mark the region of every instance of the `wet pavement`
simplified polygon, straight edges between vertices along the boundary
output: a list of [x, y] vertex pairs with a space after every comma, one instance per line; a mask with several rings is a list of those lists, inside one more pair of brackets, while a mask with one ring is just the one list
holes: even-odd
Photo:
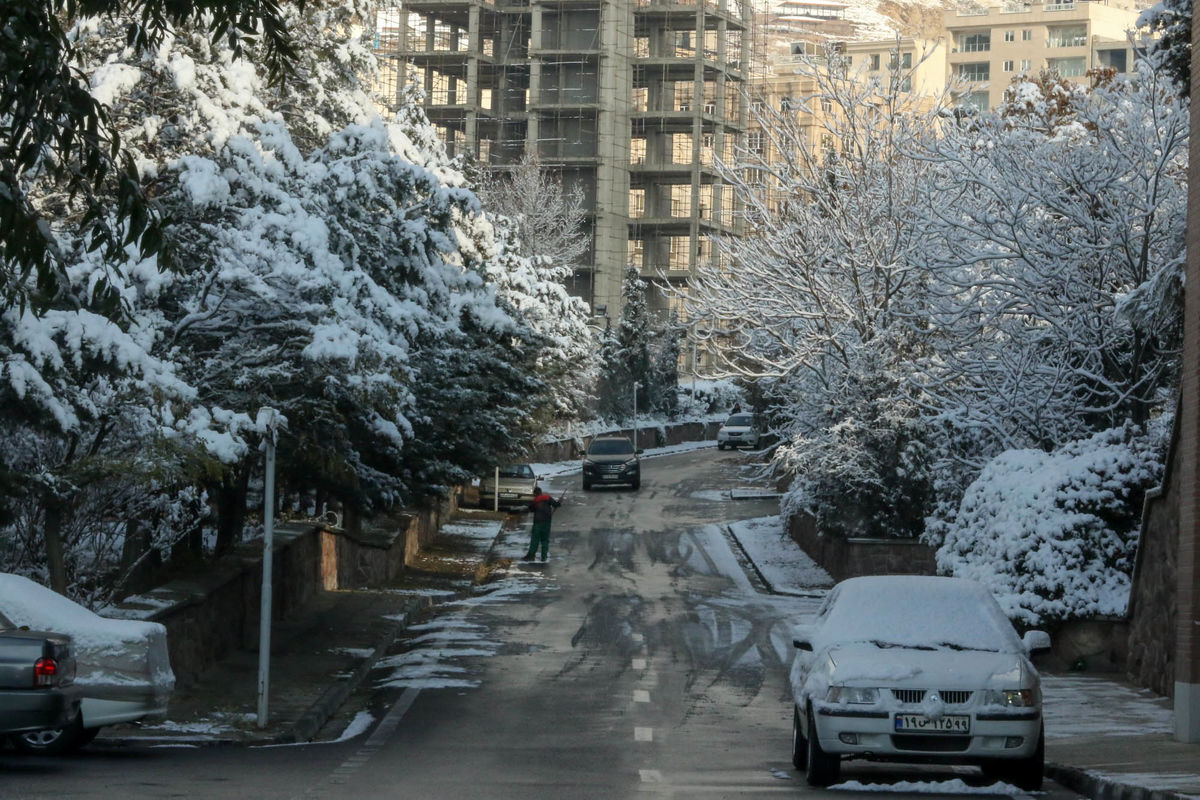
[[[816, 603], [816, 593], [808, 598], [776, 594], [752, 560], [754, 548], [713, 546], [732, 535], [728, 526], [710, 524], [702, 487], [681, 485], [657, 498], [683, 532], [663, 536], [641, 528], [620, 504], [609, 502], [609, 517], [573, 531], [556, 530], [556, 536], [573, 535], [568, 564], [557, 547], [548, 565], [513, 563], [525, 543], [525, 520], [513, 517], [505, 527], [464, 514], [467, 525], [441, 537], [406, 583], [389, 589], [325, 592], [301, 618], [277, 624], [274, 629], [269, 718], [262, 727], [255, 716], [257, 654], [238, 652], [207, 672], [197, 684], [177, 689], [167, 720], [139, 727], [119, 726], [104, 730], [94, 746], [112, 748], [153, 745], [200, 746], [348, 740], [367, 731], [384, 713], [363, 711], [392, 676], [395, 693], [423, 686], [447, 688], [477, 686], [479, 678], [457, 664], [472, 654], [496, 653], [509, 646], [460, 613], [498, 592], [519, 599], [552, 590], [553, 576], [567, 569], [606, 574], [617, 588], [632, 574], [656, 564], [667, 582], [637, 592], [631, 586], [588, 598], [569, 632], [568, 651], [580, 654], [560, 669], [571, 672], [595, 669], [595, 652], [646, 669], [642, 651], [655, 649], [684, 655], [692, 663], [682, 695], [702, 696], [708, 687], [721, 687], [721, 697], [677, 711], [684, 718], [703, 718], [719, 707], [770, 705], [789, 653], [785, 620]], [[1073, 790], [1103, 800], [1156, 800], [1200, 796], [1200, 746], [1179, 744], [1170, 736], [1170, 702], [1128, 685], [1119, 675], [1045, 675], [1048, 776]], [[664, 615], [659, 607], [685, 581], [692, 609], [682, 616]], [[770, 499], [745, 501], [733, 514], [748, 518], [770, 513]], [[738, 592], [704, 591], [706, 584], [723, 587], [732, 579]], [[539, 646], [533, 641], [511, 645], [523, 653]], [[586, 498], [576, 497], [576, 515], [587, 512]], [[642, 780], [653, 784], [656, 770], [643, 770]], [[743, 724], [758, 726], [752, 714]]]

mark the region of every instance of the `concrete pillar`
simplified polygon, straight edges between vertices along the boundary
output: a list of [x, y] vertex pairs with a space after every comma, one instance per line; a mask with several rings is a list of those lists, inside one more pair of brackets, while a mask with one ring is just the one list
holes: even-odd
[[[1181, 392], [1180, 444], [1181, 448], [1176, 657], [1174, 712], [1176, 738], [1181, 742], [1200, 743], [1200, 102], [1192, 102], [1187, 235], [1186, 291]], [[1200, 25], [1192, 25], [1191, 83], [1194, 87], [1200, 79]]]
[[633, 12], [634, 0], [607, 0], [600, 5], [600, 41], [603, 54], [599, 60], [599, 96], [601, 103], [598, 120], [596, 192], [594, 242], [594, 269], [591, 300], [593, 305], [606, 305], [611, 319], [619, 318], [622, 303], [621, 286], [628, 257], [630, 114], [632, 92]]

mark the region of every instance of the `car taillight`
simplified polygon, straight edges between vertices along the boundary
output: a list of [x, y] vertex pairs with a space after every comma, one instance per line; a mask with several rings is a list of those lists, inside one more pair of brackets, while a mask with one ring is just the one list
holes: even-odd
[[34, 666], [34, 687], [53, 686], [59, 674], [59, 667], [57, 662], [52, 658], [47, 658], [43, 657], [38, 659]]

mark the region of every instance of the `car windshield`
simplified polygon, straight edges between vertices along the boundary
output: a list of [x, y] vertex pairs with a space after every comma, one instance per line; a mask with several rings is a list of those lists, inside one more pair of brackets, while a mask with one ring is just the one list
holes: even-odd
[[877, 576], [846, 580], [821, 623], [814, 645], [827, 646], [843, 642], [871, 642], [883, 647], [1024, 652], [1011, 624], [987, 589], [978, 583], [960, 579], [914, 576]]
[[619, 438], [613, 438], [611, 439], [596, 439], [589, 445], [588, 452], [591, 455], [610, 455], [633, 454], [634, 450], [632, 443], [629, 439]]
[[511, 465], [500, 468], [499, 474], [501, 478], [522, 479], [532, 479], [535, 477], [531, 466], [526, 464], [521, 464], [517, 465]]
[[746, 414], [737, 414], [729, 417], [725, 422], [725, 426], [730, 427], [748, 427], [752, 425], [753, 421], [752, 415]]

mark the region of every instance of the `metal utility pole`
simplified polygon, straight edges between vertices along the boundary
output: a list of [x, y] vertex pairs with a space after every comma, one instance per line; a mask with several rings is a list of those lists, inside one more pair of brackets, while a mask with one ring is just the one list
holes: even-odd
[[634, 381], [632, 398], [633, 402], [633, 420], [632, 424], [633, 432], [633, 441], [635, 452], [638, 448], [638, 431], [637, 408], [637, 392], [642, 386], [641, 382]]
[[277, 430], [285, 420], [275, 409], [264, 408], [259, 411], [257, 424], [264, 432], [265, 466], [264, 487], [264, 523], [262, 577], [260, 605], [259, 661], [257, 691], [257, 728], [265, 728], [268, 722], [268, 707], [273, 587], [273, 543], [275, 496], [275, 463]]

